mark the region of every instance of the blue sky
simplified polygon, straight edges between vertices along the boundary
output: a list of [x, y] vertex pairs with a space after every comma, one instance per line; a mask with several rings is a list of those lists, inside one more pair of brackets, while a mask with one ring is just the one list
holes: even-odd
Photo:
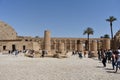
[[51, 32], [51, 36], [54, 37], [75, 37], [79, 38], [80, 37], [84, 38], [87, 36], [82, 34], [87, 27], [89, 27], [93, 28], [94, 32], [94, 35], [89, 36], [95, 38], [95, 37], [99, 38], [99, 37], [104, 35], [105, 34], [110, 34], [110, 30], [109, 23], [104, 20], [110, 17], [108, 16], [113, 16], [118, 19], [116, 20], [118, 21], [113, 22], [113, 29], [114, 35], [120, 28], [120, 0], [0, 0], [0, 20], [5, 22], [14, 28], [16, 32], [17, 32], [19, 36], [38, 36], [43, 37], [44, 35], [44, 30], [50, 30]]

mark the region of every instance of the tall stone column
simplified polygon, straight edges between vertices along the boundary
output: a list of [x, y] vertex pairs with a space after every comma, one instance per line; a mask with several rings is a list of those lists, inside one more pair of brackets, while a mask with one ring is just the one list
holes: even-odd
[[95, 40], [92, 41], [92, 46], [91, 50], [93, 51], [97, 51], [97, 41]]
[[101, 42], [99, 41], [97, 42], [98, 50], [102, 49], [101, 48]]
[[78, 50], [83, 52], [83, 46], [82, 42], [80, 42], [76, 45], [78, 45], [77, 47], [77, 51]]
[[54, 41], [53, 46], [54, 46], [54, 50], [56, 50], [56, 41]]
[[66, 39], [64, 42], [64, 49], [66, 52]]
[[44, 36], [44, 49], [48, 51], [48, 55], [51, 51], [51, 42], [50, 31], [46, 30], [45, 29]]
[[98, 41], [94, 40], [93, 39], [92, 44], [91, 50], [93, 54], [92, 53], [93, 56], [97, 56], [97, 42]]
[[103, 46], [104, 44], [104, 49], [108, 49], [106, 50], [110, 49], [110, 39], [106, 38], [105, 40], [104, 38], [104, 43]]
[[72, 41], [70, 39], [70, 44], [69, 42], [70, 48], [70, 52], [72, 49]]
[[77, 50], [77, 41], [75, 39], [75, 50]]
[[93, 41], [89, 42], [89, 51], [92, 51], [92, 42]]
[[65, 43], [61, 42], [59, 44], [59, 52], [63, 53], [64, 51], [64, 44]]

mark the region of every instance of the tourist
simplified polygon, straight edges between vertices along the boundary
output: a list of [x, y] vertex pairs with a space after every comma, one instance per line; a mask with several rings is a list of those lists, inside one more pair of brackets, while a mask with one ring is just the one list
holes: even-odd
[[72, 55], [75, 55], [75, 51], [72, 51]]
[[18, 50], [15, 50], [14, 52], [16, 57], [18, 54]]
[[86, 57], [86, 53], [87, 54], [85, 50], [84, 52], [84, 57]]
[[91, 58], [92, 57], [91, 52], [92, 51], [88, 51], [88, 58]]
[[102, 50], [101, 52], [102, 62], [104, 67], [106, 67], [106, 59], [105, 50]]
[[10, 55], [11, 53], [10, 49], [9, 51], [8, 51]]
[[115, 71], [116, 73], [119, 67], [120, 70], [120, 46], [118, 49], [117, 61], [116, 64], [116, 71]]
[[112, 60], [112, 63], [113, 71], [115, 66], [116, 61], [116, 57], [117, 51], [114, 51], [112, 54], [112, 58], [111, 56]]
[[111, 62], [112, 52], [110, 49], [106, 52], [106, 56], [109, 64]]
[[44, 57], [45, 54], [45, 50], [42, 50], [42, 55], [40, 56]]
[[82, 51], [80, 51], [78, 52], [79, 58], [82, 58]]
[[106, 59], [106, 63], [108, 59], [108, 50], [106, 49], [105, 48], [104, 53], [106, 55], [104, 55]]
[[98, 50], [98, 60], [102, 61], [101, 60], [101, 52], [102, 51]]

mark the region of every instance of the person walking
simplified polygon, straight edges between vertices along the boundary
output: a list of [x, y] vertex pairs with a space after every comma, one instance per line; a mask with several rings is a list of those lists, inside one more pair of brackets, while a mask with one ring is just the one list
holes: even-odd
[[105, 51], [103, 49], [101, 52], [102, 62], [104, 67], [106, 67], [106, 60]]
[[101, 60], [101, 52], [102, 51], [98, 50], [98, 60], [102, 61]]
[[120, 46], [118, 49], [117, 61], [116, 64], [116, 71], [115, 71], [116, 73], [119, 67], [120, 70]]
[[112, 58], [111, 56], [112, 60], [112, 63], [113, 71], [115, 66], [116, 61], [116, 57], [117, 51], [114, 51], [112, 54]]
[[80, 51], [78, 52], [79, 58], [82, 58], [82, 51]]
[[42, 55], [40, 56], [44, 57], [45, 54], [45, 50], [42, 50]]

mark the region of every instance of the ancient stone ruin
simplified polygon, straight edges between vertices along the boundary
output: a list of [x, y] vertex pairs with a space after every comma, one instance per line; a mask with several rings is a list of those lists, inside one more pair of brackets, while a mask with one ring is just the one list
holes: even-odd
[[[10, 50], [12, 51], [17, 50], [21, 51], [29, 49], [32, 50], [36, 51], [45, 50], [47, 51], [48, 55], [59, 53], [62, 54], [66, 54], [66, 52], [76, 50], [78, 50], [82, 52], [89, 50], [87, 48], [88, 45], [87, 42], [87, 38], [58, 38], [51, 37], [51, 32], [49, 30], [45, 30], [44, 34], [44, 38], [34, 37], [18, 36], [14, 29], [12, 27], [5, 23], [0, 21], [0, 52], [10, 51]], [[108, 38], [90, 38], [90, 44], [89, 42], [90, 51], [94, 54], [92, 55], [97, 56], [97, 50], [102, 48], [106, 49], [110, 49], [110, 39]], [[116, 43], [119, 43], [120, 45], [120, 31], [118, 31], [115, 36], [116, 46], [116, 47], [120, 46]]]

